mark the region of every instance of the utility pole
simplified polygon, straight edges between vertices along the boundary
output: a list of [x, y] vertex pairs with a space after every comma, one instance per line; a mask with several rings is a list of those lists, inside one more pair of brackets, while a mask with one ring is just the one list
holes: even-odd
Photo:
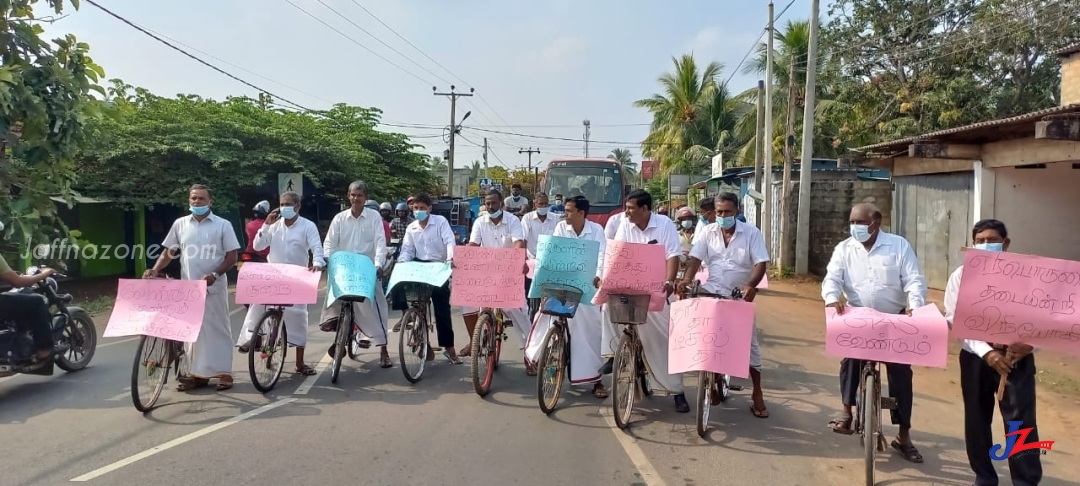
[[[537, 149], [530, 148], [528, 149], [519, 149], [519, 154], [526, 153], [528, 154], [528, 158], [527, 173], [533, 173], [532, 167], [531, 160], [532, 154], [538, 154], [541, 152]], [[534, 176], [533, 187], [532, 189], [535, 194], [536, 186], [536, 181]]]
[[583, 120], [584, 130], [584, 152], [585, 158], [589, 158], [589, 144], [591, 133], [591, 123], [589, 119]]
[[[787, 92], [786, 131], [784, 149], [784, 164], [782, 176], [780, 211], [780, 249], [777, 261], [780, 268], [790, 267], [792, 255], [791, 222], [789, 215], [791, 183], [791, 174], [793, 169], [794, 129], [795, 91], [796, 87], [795, 78], [795, 57], [789, 54], [790, 59], [789, 74], [789, 80]], [[802, 164], [801, 168], [806, 169], [806, 164]]]
[[488, 163], [488, 141], [486, 137], [484, 139], [483, 155], [484, 173], [484, 178], [489, 178]]
[[808, 272], [810, 200], [811, 188], [811, 173], [813, 142], [815, 103], [816, 105], [816, 72], [817, 50], [819, 31], [819, 0], [813, 0], [810, 30], [810, 37], [807, 64], [807, 75], [805, 92], [804, 119], [800, 179], [799, 202], [798, 209], [796, 251], [796, 274], [804, 274]]
[[[757, 193], [762, 195], [763, 159], [762, 149], [763, 145], [763, 134], [765, 117], [764, 110], [765, 85], [763, 80], [759, 80], [757, 92], [757, 124], [755, 141], [755, 155], [754, 188]], [[756, 216], [755, 220], [759, 229], [763, 228], [762, 221], [762, 204], [755, 204]]]
[[773, 122], [772, 118], [773, 112], [772, 106], [773, 88], [773, 51], [774, 23], [774, 5], [771, 1], [768, 6], [767, 48], [765, 96], [765, 109], [764, 137], [762, 141], [764, 156], [763, 178], [764, 182], [764, 217], [763, 236], [770, 253], [774, 253], [772, 227], [773, 219], [772, 196]]
[[[473, 96], [474, 89], [470, 88], [470, 93], [458, 93], [454, 92], [456, 86], [452, 85], [449, 93], [441, 93], [437, 92], [437, 87], [432, 87], [435, 96], [448, 96], [451, 100], [451, 117], [449, 141], [449, 155], [447, 161], [447, 168], [448, 172], [447, 179], [447, 196], [452, 197], [453, 187], [454, 156], [455, 150], [455, 137], [459, 128], [456, 119], [456, 102], [458, 97], [469, 97]], [[466, 115], [461, 121], [463, 122], [470, 114]]]

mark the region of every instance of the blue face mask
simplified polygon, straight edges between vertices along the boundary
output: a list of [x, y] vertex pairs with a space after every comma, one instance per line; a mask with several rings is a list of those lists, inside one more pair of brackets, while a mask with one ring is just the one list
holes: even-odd
[[693, 227], [695, 223], [691, 220], [685, 220], [681, 221], [681, 223], [682, 228], [689, 229]]
[[988, 251], [999, 252], [1003, 252], [1003, 243], [982, 243], [974, 245], [975, 249]]
[[544, 207], [541, 207], [536, 209], [537, 214], [540, 216], [546, 216], [548, 212], [548, 208]]
[[502, 211], [501, 209], [494, 212], [488, 214], [491, 219], [497, 219], [501, 217], [502, 215]]
[[417, 220], [424, 221], [429, 217], [428, 211], [420, 210], [418, 210], [414, 212], [414, 214]]
[[708, 222], [704, 216], [699, 216], [699, 221], [703, 224], [708, 224]]
[[850, 234], [852, 238], [861, 243], [864, 243], [869, 240], [872, 235], [869, 230], [869, 226], [860, 224], [851, 224], [850, 227]]
[[722, 229], [730, 229], [735, 226], [736, 219], [733, 215], [728, 217], [718, 218], [718, 221]]
[[189, 209], [192, 214], [196, 216], [201, 216], [207, 214], [210, 210], [209, 206], [190, 206]]
[[283, 206], [279, 208], [281, 216], [285, 219], [291, 219], [296, 217], [297, 213], [295, 207], [287, 206]]

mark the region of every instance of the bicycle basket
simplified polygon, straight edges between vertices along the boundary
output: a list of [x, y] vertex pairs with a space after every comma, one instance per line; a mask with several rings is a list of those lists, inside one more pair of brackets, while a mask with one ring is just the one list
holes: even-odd
[[633, 325], [645, 324], [650, 301], [650, 295], [609, 294], [608, 299], [608, 312], [611, 322], [616, 324]]
[[573, 318], [575, 314], [583, 294], [580, 290], [574, 287], [559, 285], [544, 284], [541, 288], [540, 306], [539, 310], [543, 314], [555, 317]]
[[411, 302], [425, 302], [430, 299], [433, 287], [430, 285], [412, 282], [405, 282], [401, 284], [403, 289], [406, 301]]

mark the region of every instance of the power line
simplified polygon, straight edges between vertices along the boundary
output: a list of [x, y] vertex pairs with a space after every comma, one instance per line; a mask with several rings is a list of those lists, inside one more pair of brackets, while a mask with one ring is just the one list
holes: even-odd
[[93, 0], [86, 0], [89, 4], [146, 35], [192, 59], [224, 75], [253, 89], [290, 104], [304, 111], [315, 111], [280, 96], [274, 94], [234, 75], [178, 47], [97, 3]]
[[[760, 32], [758, 37], [752, 42], [751, 46], [744, 55], [742, 59], [736, 67], [731, 72], [727, 80], [725, 80], [725, 85], [729, 84], [733, 78], [749, 57], [756, 49], [759, 46], [761, 34], [767, 33], [768, 28], [767, 24]], [[773, 22], [783, 16], [786, 11], [791, 7], [795, 0], [791, 0], [774, 19]]]
[[[465, 85], [469, 84], [437, 61], [407, 39], [365, 7], [358, 0], [352, 0], [352, 3], [362, 10], [403, 41], [437, 66]], [[442, 80], [448, 84], [453, 84], [444, 80]]]

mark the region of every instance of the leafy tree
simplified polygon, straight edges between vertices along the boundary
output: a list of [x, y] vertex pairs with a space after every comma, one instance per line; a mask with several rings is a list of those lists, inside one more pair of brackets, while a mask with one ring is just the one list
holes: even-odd
[[[89, 46], [69, 34], [49, 42], [40, 37], [43, 32], [42, 23], [50, 21], [51, 17], [37, 17], [34, 10], [40, 0], [8, 0], [0, 2], [0, 57], [3, 63], [0, 67], [0, 214], [4, 217], [6, 229], [0, 240], [0, 252], [11, 254], [30, 238], [40, 241], [48, 241], [57, 236], [66, 236], [67, 228], [56, 216], [56, 205], [49, 197], [57, 196], [72, 201], [71, 183], [77, 175], [73, 158], [86, 138], [85, 123], [97, 114], [98, 104], [94, 102], [90, 92], [104, 93], [96, 83], [105, 73], [88, 56]], [[68, 2], [63, 0], [45, 0], [52, 14], [60, 16]], [[77, 8], [79, 2], [72, 0], [71, 5]]]
[[620, 148], [615, 148], [608, 156], [608, 158], [619, 161], [622, 166], [626, 176], [626, 183], [628, 184], [640, 182], [640, 174], [638, 168], [638, 164], [632, 160], [632, 155], [628, 149]]

